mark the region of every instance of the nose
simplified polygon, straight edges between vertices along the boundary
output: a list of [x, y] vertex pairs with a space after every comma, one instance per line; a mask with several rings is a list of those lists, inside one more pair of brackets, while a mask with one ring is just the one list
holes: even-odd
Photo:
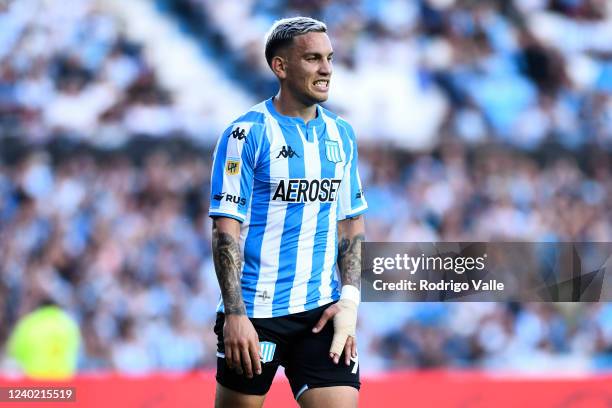
[[324, 75], [331, 75], [332, 71], [332, 65], [331, 61], [328, 60], [324, 58], [319, 66], [319, 74]]

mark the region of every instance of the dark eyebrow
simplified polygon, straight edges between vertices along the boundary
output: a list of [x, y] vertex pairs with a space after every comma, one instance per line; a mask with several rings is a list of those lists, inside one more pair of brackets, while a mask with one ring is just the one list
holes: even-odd
[[[304, 53], [304, 57], [312, 57], [310, 56], [318, 57], [322, 57], [322, 54], [314, 52]], [[333, 56], [334, 52], [332, 52], [327, 56], [329, 57]]]

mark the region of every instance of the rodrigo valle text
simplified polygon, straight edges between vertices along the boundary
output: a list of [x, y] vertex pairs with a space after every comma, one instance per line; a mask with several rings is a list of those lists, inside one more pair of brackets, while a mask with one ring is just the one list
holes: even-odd
[[456, 282], [452, 280], [446, 281], [442, 280], [434, 282], [422, 279], [417, 282], [404, 279], [394, 282], [385, 282], [381, 280], [373, 280], [373, 289], [377, 291], [438, 291], [459, 293], [464, 292], [474, 292], [503, 291], [505, 284], [494, 279], [492, 280], [472, 279], [467, 282]]

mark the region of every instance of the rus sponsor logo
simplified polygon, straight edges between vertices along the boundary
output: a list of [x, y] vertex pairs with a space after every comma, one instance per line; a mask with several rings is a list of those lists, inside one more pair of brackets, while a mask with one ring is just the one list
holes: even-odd
[[331, 202], [335, 201], [341, 181], [340, 179], [331, 179], [325, 178], [312, 180], [304, 179], [282, 179], [277, 186], [272, 199], [274, 201], [296, 202], [302, 203], [319, 201], [322, 202]]
[[220, 192], [222, 193], [217, 193], [213, 195], [213, 200], [220, 201], [224, 201], [231, 202], [240, 206], [244, 206], [246, 203], [246, 198], [228, 194], [225, 192]]

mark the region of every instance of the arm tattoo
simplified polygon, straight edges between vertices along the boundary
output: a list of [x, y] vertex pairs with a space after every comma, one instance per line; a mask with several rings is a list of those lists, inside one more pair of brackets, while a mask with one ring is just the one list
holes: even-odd
[[245, 306], [243, 302], [240, 280], [241, 268], [241, 262], [240, 249], [236, 240], [229, 233], [220, 232], [215, 228], [213, 231], [213, 237], [212, 242], [214, 263], [217, 277], [220, 287], [224, 304], [225, 314], [233, 314], [242, 315], [246, 314]]
[[342, 285], [352, 285], [360, 289], [361, 263], [361, 242], [365, 241], [365, 236], [362, 234], [358, 234], [350, 238], [344, 237], [340, 238], [338, 246], [338, 263], [341, 277]]

